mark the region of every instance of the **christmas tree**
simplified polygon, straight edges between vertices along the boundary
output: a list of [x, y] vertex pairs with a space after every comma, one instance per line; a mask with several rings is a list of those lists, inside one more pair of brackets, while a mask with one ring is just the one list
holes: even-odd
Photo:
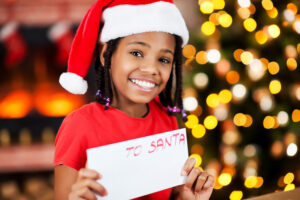
[[300, 48], [300, 26], [299, 1], [244, 0], [198, 0], [199, 15], [203, 21], [199, 27], [199, 32], [193, 33], [189, 45], [184, 47], [183, 54], [186, 58], [184, 72], [184, 108], [189, 112], [188, 121], [182, 126], [186, 126], [189, 133], [190, 153], [198, 159], [197, 165], [208, 171], [216, 177], [215, 190], [211, 199], [229, 199], [236, 200], [264, 194], [276, 191], [286, 191], [291, 190], [300, 185], [300, 157], [298, 151], [300, 131], [300, 73], [298, 67]]

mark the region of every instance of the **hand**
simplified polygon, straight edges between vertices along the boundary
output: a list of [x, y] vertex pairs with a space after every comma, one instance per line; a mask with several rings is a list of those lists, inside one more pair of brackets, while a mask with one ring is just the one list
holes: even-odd
[[186, 162], [183, 169], [182, 174], [183, 176], [187, 176], [185, 184], [180, 186], [176, 188], [179, 192], [179, 199], [182, 200], [209, 200], [213, 190], [215, 182], [215, 178], [211, 175], [210, 175], [206, 172], [202, 171], [199, 167], [194, 167], [196, 160], [195, 158], [189, 158]]
[[100, 174], [93, 170], [87, 169], [88, 168], [83, 168], [79, 170], [78, 175], [76, 182], [72, 185], [72, 189], [70, 194], [69, 195], [69, 200], [84, 200], [82, 199], [89, 200], [97, 200], [95, 193], [96, 193], [101, 196], [106, 196], [107, 192], [105, 188], [100, 184], [95, 180], [97, 180], [101, 178]]

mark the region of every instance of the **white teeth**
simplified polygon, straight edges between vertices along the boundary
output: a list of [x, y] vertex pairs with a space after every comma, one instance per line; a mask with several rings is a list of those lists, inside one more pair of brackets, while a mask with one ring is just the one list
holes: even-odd
[[142, 87], [149, 89], [155, 87], [155, 84], [149, 82], [137, 80], [135, 79], [131, 79], [132, 82]]

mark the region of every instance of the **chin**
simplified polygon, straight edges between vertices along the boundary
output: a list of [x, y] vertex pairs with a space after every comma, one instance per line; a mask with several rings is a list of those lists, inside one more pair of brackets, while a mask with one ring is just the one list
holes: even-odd
[[153, 97], [154, 98], [148, 97], [139, 97], [135, 98], [132, 98], [131, 101], [138, 104], [146, 104], [153, 100], [155, 98]]

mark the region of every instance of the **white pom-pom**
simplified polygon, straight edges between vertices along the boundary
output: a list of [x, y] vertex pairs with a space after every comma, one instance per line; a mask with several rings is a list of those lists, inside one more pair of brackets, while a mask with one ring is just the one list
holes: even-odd
[[59, 82], [63, 88], [70, 92], [70, 93], [75, 94], [85, 94], [88, 88], [87, 81], [85, 80], [80, 76], [74, 73], [66, 72], [67, 73], [63, 73], [60, 75]]

